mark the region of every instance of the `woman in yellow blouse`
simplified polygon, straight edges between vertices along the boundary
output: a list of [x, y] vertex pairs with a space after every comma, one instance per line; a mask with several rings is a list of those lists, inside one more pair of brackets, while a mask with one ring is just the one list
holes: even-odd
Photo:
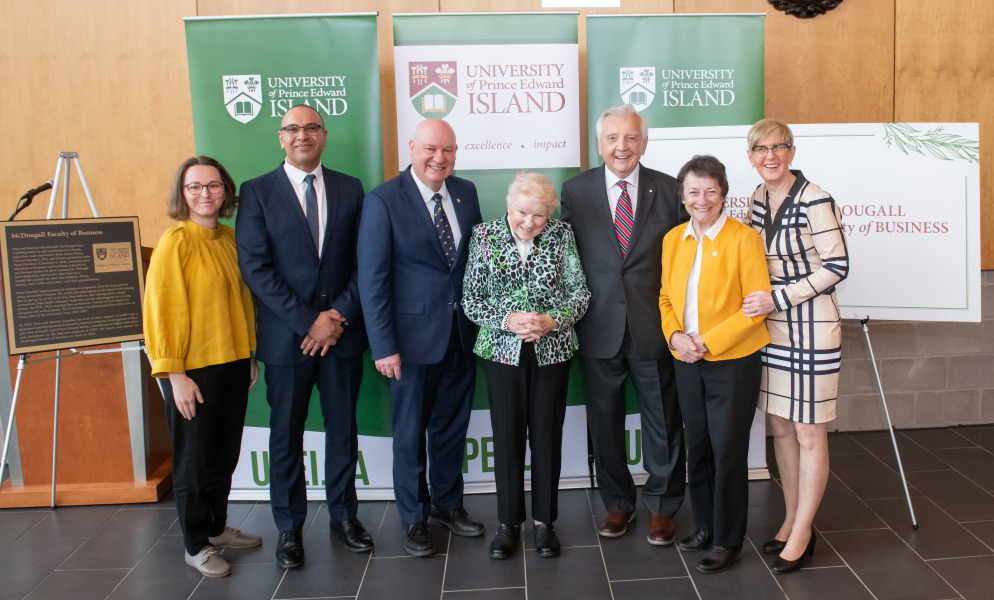
[[746, 532], [748, 489], [748, 443], [761, 376], [759, 350], [771, 341], [762, 316], [748, 317], [741, 311], [743, 300], [750, 292], [770, 289], [764, 249], [758, 233], [722, 213], [728, 186], [724, 165], [712, 156], [696, 156], [681, 168], [676, 181], [683, 201], [692, 221], [674, 228], [664, 237], [660, 305], [663, 330], [676, 361], [675, 378], [688, 446], [688, 479], [696, 529], [695, 533], [677, 542], [681, 552], [708, 551], [696, 568], [705, 574], [726, 570], [738, 555]]
[[154, 250], [147, 273], [144, 303], [144, 332], [153, 372], [162, 389], [172, 441], [174, 494], [186, 550], [185, 561], [205, 576], [220, 577], [230, 574], [230, 564], [217, 552], [217, 547], [247, 548], [261, 545], [261, 538], [226, 526], [231, 478], [238, 461], [249, 390], [257, 378], [258, 368], [252, 353], [255, 349], [254, 309], [251, 293], [242, 281], [237, 262], [233, 228], [218, 223], [218, 218], [232, 216], [237, 201], [233, 179], [215, 159], [202, 156], [186, 160], [177, 171], [168, 205], [168, 216], [180, 222], [165, 232]]

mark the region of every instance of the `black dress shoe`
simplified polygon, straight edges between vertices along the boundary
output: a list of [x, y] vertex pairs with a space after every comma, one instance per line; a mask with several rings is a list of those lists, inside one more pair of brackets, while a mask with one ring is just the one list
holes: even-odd
[[333, 535], [342, 541], [347, 549], [354, 552], [364, 552], [371, 551], [373, 547], [373, 542], [371, 536], [364, 528], [360, 521], [355, 516], [343, 521], [335, 521], [331, 522], [330, 529]]
[[786, 544], [786, 542], [775, 538], [763, 544], [762, 549], [763, 554], [778, 554], [782, 551]]
[[697, 569], [699, 572], [709, 574], [721, 572], [728, 569], [731, 565], [734, 559], [738, 557], [741, 546], [712, 546], [711, 549], [698, 564]]
[[432, 507], [427, 521], [430, 525], [446, 527], [457, 535], [469, 537], [479, 536], [485, 534], [485, 528], [483, 524], [471, 518], [465, 509], [460, 507], [450, 511], [443, 511]]
[[693, 552], [702, 551], [710, 548], [713, 540], [713, 533], [710, 531], [697, 530], [693, 534], [682, 539], [677, 544], [678, 549], [685, 552]]
[[511, 557], [518, 542], [520, 526], [512, 526], [500, 524], [493, 540], [491, 543], [489, 553], [491, 558], [498, 559], [506, 559]]
[[304, 551], [302, 542], [301, 531], [281, 531], [275, 553], [278, 565], [286, 569], [300, 567], [304, 562]]
[[539, 523], [534, 525], [534, 538], [536, 551], [539, 557], [548, 558], [559, 556], [560, 552], [560, 542], [556, 534], [552, 524]]
[[416, 557], [427, 556], [434, 554], [434, 548], [426, 522], [422, 522], [408, 523], [404, 524], [403, 535], [404, 533], [404, 550], [409, 554]]
[[806, 561], [813, 556], [816, 539], [814, 532], [812, 531], [810, 540], [803, 554], [797, 560], [785, 560], [782, 556], [778, 556], [771, 568], [774, 573], [787, 573], [799, 570]]

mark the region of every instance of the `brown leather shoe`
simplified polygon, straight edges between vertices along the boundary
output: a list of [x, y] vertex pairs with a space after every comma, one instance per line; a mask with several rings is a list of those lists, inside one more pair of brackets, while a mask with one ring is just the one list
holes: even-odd
[[615, 538], [623, 536], [627, 532], [628, 524], [635, 519], [635, 510], [629, 513], [619, 512], [609, 512], [596, 532], [602, 537]]
[[668, 546], [673, 544], [675, 540], [675, 530], [673, 522], [670, 517], [650, 513], [649, 518], [649, 531], [647, 537], [648, 543], [652, 545], [664, 546]]

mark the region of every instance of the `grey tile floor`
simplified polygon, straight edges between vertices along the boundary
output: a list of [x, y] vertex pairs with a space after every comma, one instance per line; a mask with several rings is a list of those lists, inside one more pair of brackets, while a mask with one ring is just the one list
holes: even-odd
[[[328, 513], [320, 503], [312, 503], [305, 537], [306, 565], [288, 572], [276, 566], [273, 554], [277, 535], [266, 503], [231, 503], [229, 524], [264, 536], [262, 549], [223, 551], [233, 566], [232, 577], [207, 580], [185, 565], [174, 506], [169, 499], [153, 505], [125, 505], [0, 511], [0, 599], [291, 599], [355, 598], [359, 600], [398, 599], [487, 600], [555, 598], [626, 599], [861, 599], [930, 600], [994, 599], [994, 425], [898, 432], [899, 442], [919, 525], [913, 530], [887, 432], [831, 434], [831, 478], [815, 526], [819, 537], [815, 557], [798, 573], [775, 577], [767, 568], [772, 559], [757, 550], [779, 524], [784, 503], [776, 480], [750, 483], [748, 538], [740, 560], [726, 573], [704, 576], [694, 569], [699, 556], [646, 544], [646, 515], [642, 509], [629, 534], [616, 540], [597, 537], [594, 524], [605, 510], [594, 490], [562, 491], [557, 526], [564, 548], [558, 559], [540, 559], [532, 548], [530, 527], [525, 528], [524, 549], [506, 562], [487, 558], [488, 538], [451, 538], [447, 530], [431, 528], [438, 554], [430, 558], [410, 558], [402, 550], [398, 513], [389, 502], [363, 502], [359, 516], [376, 539], [373, 554], [354, 555], [328, 537]], [[494, 532], [495, 498], [490, 495], [467, 496], [466, 507]], [[676, 514], [678, 533], [687, 534], [693, 529], [689, 505]]]

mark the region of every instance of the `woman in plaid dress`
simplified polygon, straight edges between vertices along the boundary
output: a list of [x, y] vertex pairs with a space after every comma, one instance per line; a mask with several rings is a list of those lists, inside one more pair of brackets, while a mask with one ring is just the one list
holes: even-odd
[[848, 275], [848, 255], [839, 207], [828, 193], [808, 181], [800, 171], [789, 168], [796, 152], [791, 131], [786, 124], [769, 118], [756, 123], [748, 132], [748, 157], [764, 181], [754, 192], [751, 203], [751, 226], [762, 234], [773, 292], [756, 292], [746, 297], [742, 310], [749, 316], [768, 314], [766, 322], [772, 341], [762, 352], [763, 373], [758, 407], [767, 413], [785, 497], [786, 516], [775, 538], [763, 545], [764, 553], [779, 555], [771, 569], [779, 573], [795, 571], [813, 554], [815, 540], [812, 523], [826, 487], [829, 470], [827, 423], [834, 420], [841, 346], [841, 319], [834, 287]]

